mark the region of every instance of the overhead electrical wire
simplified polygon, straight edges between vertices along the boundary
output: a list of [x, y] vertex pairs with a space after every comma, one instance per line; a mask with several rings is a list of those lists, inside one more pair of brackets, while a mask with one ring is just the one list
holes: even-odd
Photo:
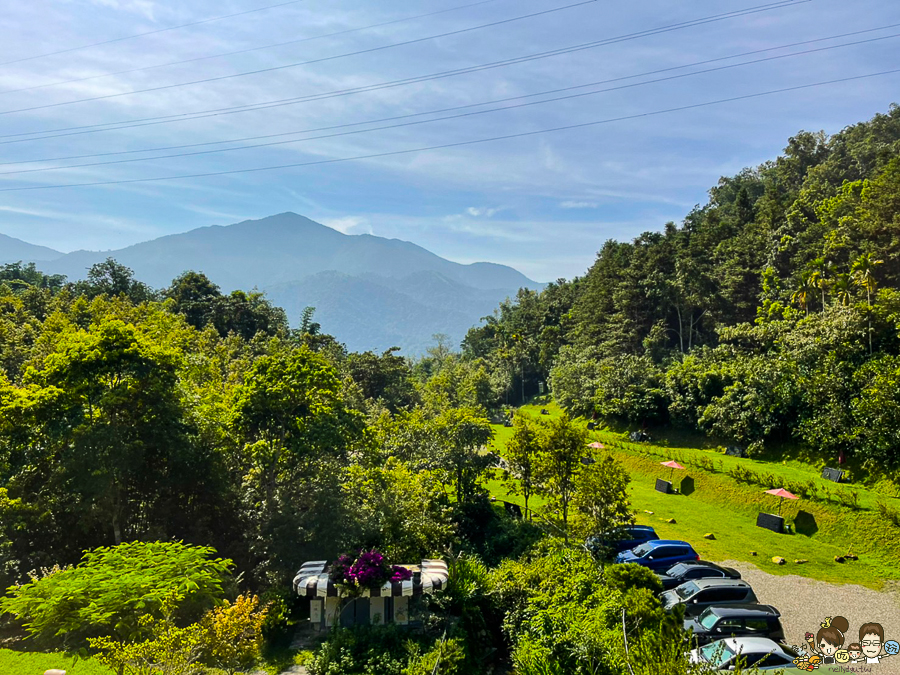
[[70, 53], [98, 46], [120, 42], [156, 34], [241, 16], [300, 3], [307, 0], [289, 0], [289, 1], [209, 18], [134, 34], [50, 52], [19, 58], [4, 62], [0, 62], [0, 66], [10, 65], [52, 56]]
[[0, 188], [0, 192], [13, 192], [69, 188], [94, 187], [156, 182], [252, 173], [341, 163], [398, 156], [423, 152], [461, 147], [585, 128], [617, 122], [650, 117], [795, 91], [899, 73], [899, 68], [890, 70], [777, 89], [648, 112], [556, 127], [429, 146], [347, 157], [277, 165], [188, 174], [79, 183], [58, 184], [5, 188]]
[[641, 31], [576, 45], [468, 67], [364, 86], [258, 103], [128, 120], [0, 135], [0, 144], [5, 144], [44, 140], [62, 137], [148, 126], [254, 111], [306, 102], [398, 87], [517, 64], [582, 51], [712, 23], [806, 3], [813, 0], [795, 0], [786, 2], [782, 1]]
[[[0, 172], [0, 176], [13, 175], [141, 162], [278, 146], [316, 140], [347, 136], [432, 123], [568, 100], [659, 83], [751, 65], [881, 41], [900, 37], [900, 33], [875, 38], [769, 57], [624, 85], [541, 100], [397, 124], [296, 139], [276, 141], [258, 144], [155, 156], [94, 162], [64, 166], [42, 167]], [[228, 140], [144, 150], [133, 150], [63, 158], [0, 163], [0, 166], [126, 154], [232, 143], [352, 127], [423, 116], [559, 93], [648, 75], [644, 73], [614, 79], [496, 100], [361, 122], [350, 123], [315, 129]], [[716, 61], [738, 58], [747, 54], [741, 54], [670, 68], [662, 71], [681, 69]], [[756, 53], [787, 48], [783, 46], [756, 51]], [[807, 44], [835, 38], [829, 37], [798, 44]], [[882, 28], [856, 32], [870, 32]]]
[[120, 75], [147, 71], [161, 68], [238, 55], [285, 46], [298, 44], [333, 37], [340, 36], [439, 15], [487, 4], [495, 3], [501, 0], [482, 0], [472, 3], [451, 7], [422, 14], [413, 15], [369, 25], [332, 32], [303, 38], [210, 55], [111, 72], [73, 79], [59, 81], [16, 89], [0, 90], [0, 95], [29, 91], [82, 82]]
[[[596, 3], [599, 0], [580, 0], [574, 3], [536, 12], [442, 33], [350, 52], [298, 62], [188, 81], [129, 91], [15, 109], [0, 111], [0, 116], [72, 105], [81, 103], [105, 100], [144, 93], [149, 93], [196, 85], [279, 71], [356, 56], [373, 53], [395, 48], [462, 34], [541, 16]], [[789, 0], [789, 5], [795, 3]]]

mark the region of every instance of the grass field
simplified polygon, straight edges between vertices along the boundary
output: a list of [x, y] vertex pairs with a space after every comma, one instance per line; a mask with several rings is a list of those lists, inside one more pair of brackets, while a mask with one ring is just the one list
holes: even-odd
[[[776, 512], [778, 499], [764, 494], [764, 487], [738, 482], [723, 472], [738, 464], [757, 472], [763, 472], [792, 481], [814, 481], [834, 490], [834, 484], [820, 479], [820, 468], [794, 459], [785, 463], [761, 460], [727, 457], [715, 448], [689, 447], [684, 438], [680, 438], [677, 447], [666, 447], [656, 440], [654, 445], [623, 443], [624, 435], [607, 429], [591, 433], [591, 439], [610, 444], [609, 450], [628, 468], [632, 480], [628, 493], [639, 524], [653, 525], [661, 537], [690, 541], [703, 558], [719, 561], [736, 560], [748, 562], [774, 574], [795, 574], [837, 583], [855, 583], [879, 589], [886, 579], [900, 579], [900, 529], [884, 520], [877, 511], [877, 502], [892, 502], [895, 509], [898, 500], [863, 487], [849, 486], [843, 488], [858, 493], [858, 507], [853, 509], [834, 504], [803, 499], [784, 503], [782, 514], [788, 523], [795, 522], [799, 533], [777, 534], [755, 526], [758, 512]], [[686, 477], [694, 482], [689, 494], [668, 495], [655, 491], [655, 478], [670, 478], [671, 472], [658, 465], [662, 457], [687, 459], [703, 457], [714, 459], [723, 471], [711, 472], [692, 466], [673, 475], [676, 485]], [[547, 408], [551, 419], [562, 413], [552, 402], [525, 407], [521, 411], [540, 419], [540, 408]], [[487, 486], [495, 496], [522, 504], [521, 498], [507, 496], [503, 484], [493, 479]], [[493, 446], [501, 454], [511, 430], [498, 425]], [[861, 560], [836, 563], [833, 557], [847, 554], [850, 548]], [[780, 566], [770, 561], [773, 556], [784, 557], [789, 562]], [[533, 499], [534, 508], [542, 508], [541, 500]], [[795, 564], [796, 559], [808, 560], [802, 564]], [[710, 533], [715, 539], [704, 539]]]
[[112, 671], [93, 660], [79, 660], [75, 662], [74, 658], [58, 653], [19, 652], [0, 648], [0, 674], [5, 675], [42, 675], [46, 670], [55, 669], [65, 670], [68, 675], [112, 675]]

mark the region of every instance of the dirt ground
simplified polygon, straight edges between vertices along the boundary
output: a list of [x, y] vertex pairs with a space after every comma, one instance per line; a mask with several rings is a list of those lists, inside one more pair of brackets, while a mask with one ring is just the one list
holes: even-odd
[[[816, 633], [825, 617], [843, 616], [849, 621], [850, 627], [846, 636], [846, 645], [859, 641], [858, 631], [862, 624], [872, 622], [882, 624], [886, 640], [900, 641], [900, 585], [896, 584], [883, 591], [875, 591], [858, 585], [837, 585], [793, 575], [779, 576], [766, 573], [754, 566], [743, 562], [726, 561], [722, 564], [738, 569], [753, 588], [761, 603], [772, 605], [780, 611], [787, 641], [793, 645], [803, 646], [805, 632]], [[860, 672], [875, 675], [900, 675], [900, 655], [885, 658], [878, 664], [845, 664], [842, 668], [822, 667], [815, 672]]]

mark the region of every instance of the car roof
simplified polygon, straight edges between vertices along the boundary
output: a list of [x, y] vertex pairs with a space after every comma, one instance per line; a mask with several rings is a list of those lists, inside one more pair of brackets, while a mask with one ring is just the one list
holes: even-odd
[[730, 568], [725, 568], [717, 564], [708, 561], [700, 560], [689, 560], [674, 564], [673, 568], [677, 566], [684, 566], [689, 568], [694, 567], [700, 567], [720, 569], [724, 569], [728, 570]]
[[737, 637], [733, 638], [726, 638], [721, 641], [726, 643], [733, 651], [739, 651], [743, 654], [758, 652], [782, 652], [781, 645], [768, 638], [750, 637]]
[[692, 548], [691, 544], [685, 541], [679, 540], [664, 540], [660, 539], [646, 542], [648, 544], [655, 547], [666, 545], [675, 545], [684, 546]]
[[644, 525], [630, 525], [621, 527], [623, 530], [632, 531], [632, 532], [639, 531], [651, 532], [655, 533], [655, 529], [653, 527]]
[[695, 579], [690, 582], [696, 584], [699, 588], [703, 589], [715, 587], [743, 587], [752, 590], [749, 583], [743, 580], [726, 578], [708, 578], [704, 579]]
[[771, 616], [780, 617], [780, 613], [774, 606], [766, 605], [741, 603], [732, 605], [711, 606], [709, 609], [717, 616], [721, 618], [725, 618], [737, 616], [745, 617], [754, 616]]

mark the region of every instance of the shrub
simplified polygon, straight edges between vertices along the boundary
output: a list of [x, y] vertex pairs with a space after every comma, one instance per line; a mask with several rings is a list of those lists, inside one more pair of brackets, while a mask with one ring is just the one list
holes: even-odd
[[206, 615], [202, 623], [204, 631], [204, 660], [211, 665], [222, 669], [231, 675], [237, 671], [247, 669], [257, 661], [262, 645], [263, 638], [262, 629], [268, 610], [268, 606], [261, 606], [257, 596], [240, 595], [232, 605], [226, 601], [224, 605], [215, 608]]
[[630, 589], [644, 588], [656, 593], [661, 592], [663, 588], [658, 576], [647, 568], [639, 565], [629, 563], [625, 564], [608, 565], [604, 569], [603, 576], [610, 587], [623, 593]]
[[135, 639], [146, 632], [147, 625], [140, 622], [144, 614], [161, 619], [164, 601], [172, 595], [179, 596], [178, 616], [184, 621], [196, 618], [222, 596], [224, 582], [232, 565], [230, 560], [213, 559], [214, 548], [189, 546], [176, 542], [134, 542], [87, 551], [79, 565], [10, 589], [7, 597], [0, 599], [0, 609], [15, 616], [33, 636], [46, 640], [67, 639], [106, 635], [113, 635], [122, 639]]
[[877, 501], [877, 508], [881, 516], [898, 527], [900, 527], [900, 511], [896, 510], [892, 508], [882, 501]]
[[410, 659], [408, 665], [403, 671], [403, 675], [432, 675], [437, 672], [443, 675], [462, 675], [465, 658], [465, 651], [460, 640], [454, 638], [447, 640], [438, 640], [432, 649], [424, 654], [420, 654], [419, 646], [412, 643], [407, 644], [410, 651]]

